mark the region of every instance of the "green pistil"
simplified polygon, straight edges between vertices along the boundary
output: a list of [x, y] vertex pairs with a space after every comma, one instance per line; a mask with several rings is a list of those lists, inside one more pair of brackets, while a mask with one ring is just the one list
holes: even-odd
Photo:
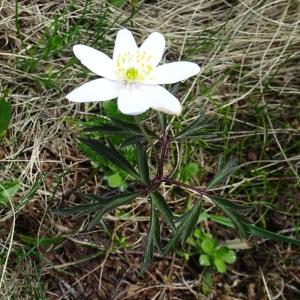
[[128, 81], [134, 81], [138, 79], [139, 73], [137, 69], [133, 67], [132, 67], [128, 69], [127, 69], [126, 73], [126, 77]]

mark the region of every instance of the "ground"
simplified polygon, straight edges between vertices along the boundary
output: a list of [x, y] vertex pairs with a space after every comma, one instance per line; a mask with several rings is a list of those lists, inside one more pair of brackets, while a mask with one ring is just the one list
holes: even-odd
[[[190, 124], [202, 111], [211, 121], [211, 135], [204, 141], [195, 140], [171, 144], [166, 170], [173, 170], [176, 177], [180, 177], [186, 164], [196, 163], [198, 167], [195, 177], [185, 179], [192, 185], [204, 187], [216, 169], [216, 161], [219, 155], [237, 157], [238, 169], [221, 187], [209, 192], [225, 197], [236, 204], [247, 205], [245, 216], [256, 225], [281, 234], [299, 239], [300, 192], [299, 188], [300, 84], [300, 3], [296, 0], [231, 1], [219, 0], [195, 1], [182, 0], [176, 1], [82, 1], [2, 0], [0, 7], [0, 97], [11, 103], [13, 108], [13, 118], [7, 131], [0, 141], [0, 181], [19, 181], [20, 189], [13, 199], [1, 204], [1, 250], [0, 254], [1, 276], [1, 299], [229, 299], [300, 299], [300, 259], [298, 246], [255, 237], [240, 242], [237, 231], [210, 220], [199, 223], [199, 228], [210, 233], [221, 243], [233, 243], [237, 251], [237, 260], [224, 275], [213, 271], [211, 287], [205, 291], [205, 271], [192, 255], [187, 262], [180, 253], [190, 253], [186, 245], [180, 246], [175, 253], [165, 257], [155, 252], [154, 263], [144, 275], [139, 274], [149, 219], [149, 209], [146, 198], [140, 197], [134, 203], [105, 215], [103, 222], [90, 230], [85, 229], [90, 217], [60, 216], [54, 213], [56, 209], [82, 203], [76, 192], [105, 193], [109, 191], [104, 173], [96, 170], [78, 147], [79, 120], [85, 120], [99, 114], [103, 108], [98, 104], [71, 104], [64, 96], [77, 86], [94, 76], [73, 57], [72, 45], [79, 43], [95, 47], [111, 55], [116, 31], [123, 27], [131, 29], [140, 44], [152, 31], [161, 31], [168, 42], [164, 62], [183, 60], [195, 62], [202, 67], [200, 75], [176, 86], [176, 95], [183, 104], [183, 114], [178, 118], [168, 118], [172, 134], [184, 124]], [[197, 200], [194, 193], [175, 189], [170, 185], [164, 185], [161, 190], [174, 211], [178, 212]], [[208, 201], [204, 201], [202, 210], [221, 217], [224, 213]], [[143, 119], [152, 129], [157, 130], [156, 113], [150, 110]], [[162, 234], [168, 233], [165, 227]]]

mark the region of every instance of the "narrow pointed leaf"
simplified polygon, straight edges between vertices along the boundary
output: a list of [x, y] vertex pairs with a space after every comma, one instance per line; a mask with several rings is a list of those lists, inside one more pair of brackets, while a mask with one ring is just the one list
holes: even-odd
[[199, 116], [189, 125], [186, 127], [173, 138], [176, 139], [182, 139], [188, 137], [192, 135], [196, 135], [197, 134], [194, 134], [202, 128], [208, 127], [210, 123], [203, 112], [201, 112]]
[[154, 237], [155, 243], [160, 253], [161, 252], [162, 254], [162, 246], [160, 236], [160, 225], [158, 215], [155, 207], [152, 203], [151, 216], [151, 220], [153, 223], [152, 229], [154, 233]]
[[151, 130], [147, 127], [143, 125], [141, 125], [139, 126], [133, 123], [128, 122], [118, 119], [111, 117], [112, 122], [118, 126], [120, 128], [130, 130], [136, 134], [141, 135], [143, 135], [143, 133], [141, 130], [140, 126], [141, 126], [146, 133], [150, 136], [154, 138], [158, 138], [158, 136]]
[[151, 192], [150, 195], [151, 199], [153, 202], [155, 206], [160, 212], [168, 225], [175, 231], [176, 229], [174, 222], [174, 217], [166, 201], [162, 195], [158, 192], [157, 191], [155, 192]]
[[272, 232], [262, 228], [256, 226], [251, 224], [247, 224], [247, 226], [249, 233], [253, 235], [262, 237], [268, 239], [286, 243], [298, 246], [300, 246], [300, 240], [298, 239], [290, 238], [280, 234]]
[[147, 237], [145, 248], [145, 253], [143, 257], [142, 267], [141, 270], [141, 274], [142, 274], [148, 269], [152, 262], [153, 258], [154, 245], [156, 244], [156, 245], [160, 252], [162, 252], [162, 250], [160, 238], [160, 230], [158, 217], [156, 209], [154, 204], [152, 202], [151, 209], [151, 214], [150, 225]]
[[224, 166], [223, 160], [221, 157], [219, 158], [218, 167], [215, 175], [211, 181], [208, 186], [209, 189], [217, 187], [220, 184], [228, 178], [236, 169], [236, 160], [234, 159], [229, 160]]
[[200, 213], [201, 208], [201, 204], [200, 201], [195, 205], [186, 213], [184, 215], [180, 220], [181, 220], [180, 224], [177, 227], [171, 238], [166, 246], [163, 253], [167, 254], [171, 251], [174, 250], [180, 241], [185, 241], [191, 234], [193, 230], [197, 224]]
[[107, 203], [105, 205], [101, 205], [101, 208], [96, 213], [93, 218], [88, 227], [88, 229], [90, 229], [98, 223], [105, 213], [109, 212], [109, 211], [118, 207], [129, 203], [141, 194], [141, 192], [132, 192], [130, 193], [124, 193], [112, 196], [106, 198]]
[[239, 214], [236, 210], [231, 207], [225, 205], [216, 199], [212, 198], [214, 199], [212, 199], [215, 203], [231, 220], [237, 229], [238, 229], [240, 236], [242, 239], [247, 237], [248, 236], [248, 232], [246, 224], [247, 224], [247, 221], [241, 216]]
[[194, 206], [191, 210], [191, 215], [190, 213], [189, 219], [185, 226], [181, 240], [184, 241], [191, 235], [193, 230], [197, 224], [201, 210], [201, 202], [199, 201], [198, 203], [194, 205]]
[[148, 185], [150, 183], [149, 174], [149, 170], [148, 166], [147, 157], [145, 146], [140, 143], [136, 143], [137, 164], [139, 171], [140, 174], [143, 182]]
[[148, 269], [152, 262], [153, 258], [154, 245], [154, 241], [153, 230], [152, 232], [150, 228], [147, 237], [145, 248], [145, 252], [143, 258], [141, 270], [141, 274], [145, 274], [143, 273]]
[[[82, 205], [77, 205], [70, 207], [53, 210], [52, 212], [57, 215], [69, 215], [76, 214], [80, 213], [80, 215], [93, 212], [97, 209], [97, 205], [93, 204], [86, 204]], [[99, 205], [98, 207], [100, 207]]]
[[121, 148], [123, 148], [129, 145], [135, 145], [137, 143], [142, 143], [145, 139], [145, 137], [143, 136], [133, 136], [123, 141], [120, 145]]
[[99, 141], [90, 139], [82, 138], [81, 137], [80, 141], [94, 151], [99, 155], [105, 159], [106, 159], [117, 166], [117, 167], [121, 168], [134, 178], [140, 180], [139, 175], [126, 159], [123, 155], [114, 148], [112, 146], [108, 147], [103, 143]]

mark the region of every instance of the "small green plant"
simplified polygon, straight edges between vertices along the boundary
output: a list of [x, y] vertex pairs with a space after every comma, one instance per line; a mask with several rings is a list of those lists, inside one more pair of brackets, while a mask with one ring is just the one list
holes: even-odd
[[17, 181], [11, 181], [7, 182], [0, 182], [0, 206], [5, 205], [9, 202], [14, 195], [19, 191], [20, 187], [20, 183]]
[[201, 232], [200, 228], [196, 228], [193, 233], [193, 235], [187, 239], [187, 243], [194, 248], [195, 253], [198, 257], [198, 261], [201, 266], [210, 267], [215, 267], [219, 273], [225, 273], [227, 269], [227, 265], [233, 264], [236, 260], [236, 255], [235, 251], [231, 250], [226, 246], [221, 245], [215, 240], [211, 234]]

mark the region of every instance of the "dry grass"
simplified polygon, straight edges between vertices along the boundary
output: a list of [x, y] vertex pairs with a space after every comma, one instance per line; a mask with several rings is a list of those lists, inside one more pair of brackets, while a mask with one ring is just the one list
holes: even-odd
[[[139, 265], [147, 221], [147, 210], [145, 198], [130, 207], [124, 207], [133, 215], [130, 219], [111, 214], [106, 217], [111, 229], [112, 241], [100, 228], [91, 233], [84, 230], [85, 220], [62, 219], [53, 215], [49, 209], [77, 201], [69, 192], [86, 178], [91, 178], [83, 188], [92, 192], [104, 189], [101, 177], [91, 175], [86, 159], [77, 150], [75, 141], [76, 133], [69, 118], [91, 115], [97, 105], [84, 106], [69, 104], [63, 96], [74, 87], [89, 78], [79, 64], [69, 63], [72, 56], [71, 45], [76, 42], [87, 43], [110, 52], [116, 30], [130, 15], [129, 5], [122, 10], [109, 5], [103, 1], [88, 1], [86, 7], [84, 1], [41, 1], [18, 1], [18, 11], [14, 1], [3, 0], [0, 4], [0, 94], [6, 95], [14, 108], [14, 116], [7, 136], [0, 144], [0, 177], [4, 180], [20, 180], [22, 188], [19, 197], [13, 199], [14, 211], [9, 205], [1, 209], [1, 262], [3, 278], [0, 291], [1, 299], [45, 299], [79, 299], [206, 299], [201, 290], [201, 270], [184, 264], [179, 257], [157, 258], [157, 262], [145, 277], [137, 276], [135, 268]], [[190, 1], [157, 1], [141, 2], [138, 12], [126, 25], [131, 27], [140, 41], [156, 29], [165, 34], [168, 45], [165, 60], [187, 59], [201, 64], [204, 70], [196, 81], [182, 84], [178, 93], [185, 105], [182, 122], [188, 122], [196, 116], [201, 108], [216, 120], [215, 131], [223, 133], [221, 137], [209, 140], [213, 148], [205, 149], [193, 144], [190, 156], [185, 157], [186, 146], [174, 145], [172, 155], [181, 159], [171, 161], [178, 171], [188, 159], [197, 161], [205, 171], [213, 171], [215, 158], [221, 152], [238, 156], [241, 169], [234, 179], [219, 191], [232, 199], [254, 205], [249, 218], [286, 232], [297, 231], [299, 224], [299, 177], [300, 157], [299, 153], [300, 77], [300, 4], [298, 0], [261, 0], [228, 1], [222, 0]], [[294, 247], [263, 241], [253, 241], [251, 250], [240, 252], [238, 262], [226, 276], [216, 276], [216, 285], [208, 299], [296, 299], [300, 296], [299, 255]], [[42, 245], [35, 247], [24, 242], [20, 234], [34, 237], [43, 236], [62, 236], [63, 240], [49, 246]], [[42, 182], [36, 194], [25, 205], [17, 206], [21, 198], [33, 185], [43, 173]], [[233, 239], [235, 235], [213, 224], [206, 224], [207, 228], [222, 240]], [[116, 236], [126, 236], [131, 247], [129, 251], [117, 246]], [[99, 257], [82, 262], [95, 249], [100, 252]], [[174, 205], [183, 205], [188, 197], [183, 195]], [[173, 196], [167, 185], [163, 193]], [[204, 185], [206, 179], [200, 178], [195, 181]], [[215, 209], [208, 203], [206, 209]], [[58, 46], [51, 45], [51, 38]], [[95, 39], [96, 32], [102, 33]], [[172, 119], [173, 125], [179, 122]]]

